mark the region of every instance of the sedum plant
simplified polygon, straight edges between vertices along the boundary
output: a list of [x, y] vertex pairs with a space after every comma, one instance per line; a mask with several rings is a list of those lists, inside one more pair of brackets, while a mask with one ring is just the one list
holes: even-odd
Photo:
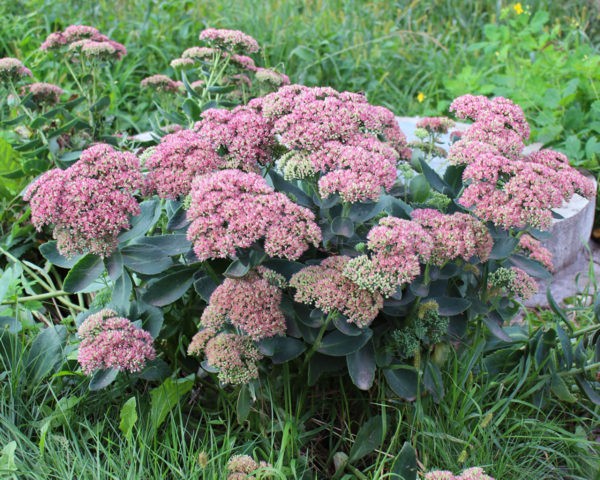
[[[273, 365], [288, 363], [312, 385], [324, 374], [346, 371], [356, 386], [364, 391], [383, 380], [400, 399], [413, 400], [424, 390], [439, 399], [443, 394], [440, 368], [450, 347], [488, 331], [500, 341], [512, 341], [504, 326], [520, 309], [520, 301], [537, 290], [536, 278], [546, 278], [552, 261], [540, 242], [552, 220], [552, 211], [577, 193], [592, 198], [595, 184], [570, 167], [565, 156], [551, 150], [522, 154], [530, 130], [521, 109], [507, 99], [466, 95], [455, 100], [450, 108], [458, 118], [474, 121], [447, 152], [448, 167], [442, 173], [431, 168], [432, 157], [446, 153], [437, 147], [438, 137], [452, 126], [450, 119], [432, 118], [421, 122], [421, 142], [410, 146], [389, 109], [371, 105], [363, 95], [326, 88], [288, 85], [232, 109], [208, 108], [192, 126], [164, 136], [157, 145], [136, 156], [99, 143], [83, 152], [79, 160], [66, 170], [53, 169], [32, 183], [26, 193], [36, 228], [52, 228], [54, 240], [41, 245], [41, 254], [57, 267], [69, 269], [62, 288], [69, 293], [100, 291], [91, 309], [76, 318], [80, 328], [111, 313], [120, 333], [132, 332], [127, 341], [115, 341], [112, 350], [129, 349], [138, 337], [142, 353], [134, 365], [105, 359], [88, 360], [97, 336], [84, 336], [79, 360], [87, 374], [97, 364], [91, 387], [105, 387], [122, 370], [130, 371], [130, 378], [160, 379], [176, 368], [214, 374], [222, 385], [254, 385]], [[237, 47], [255, 48], [244, 34], [209, 30], [201, 35], [225, 49], [217, 54], [230, 59]], [[138, 328], [145, 329], [155, 342], [152, 347]]]

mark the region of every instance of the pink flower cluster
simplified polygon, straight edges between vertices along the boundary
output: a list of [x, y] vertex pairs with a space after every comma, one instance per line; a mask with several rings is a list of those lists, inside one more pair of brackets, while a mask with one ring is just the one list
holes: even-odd
[[185, 196], [190, 192], [192, 181], [197, 175], [202, 175], [216, 170], [223, 164], [223, 160], [212, 147], [208, 140], [192, 130], [182, 130], [166, 135], [162, 138], [160, 143], [154, 148], [146, 159], [144, 165], [148, 170], [145, 180], [145, 191], [149, 193], [156, 192], [160, 198], [175, 199], [181, 196]]
[[141, 87], [151, 89], [159, 92], [178, 93], [183, 87], [183, 83], [175, 81], [165, 75], [157, 74], [144, 78], [141, 82]]
[[201, 137], [211, 145], [213, 150], [223, 156], [225, 168], [236, 168], [246, 171], [256, 171], [259, 164], [263, 165], [269, 163], [274, 142], [269, 122], [253, 109], [241, 106], [230, 111], [223, 109], [210, 109], [203, 112], [202, 119], [194, 125], [194, 129]]
[[417, 122], [416, 127], [424, 129], [431, 133], [435, 133], [442, 134], [448, 133], [449, 129], [455, 125], [454, 121], [446, 117], [424, 117]]
[[330, 88], [314, 88], [292, 85], [280, 88], [277, 92], [250, 102], [250, 107], [260, 110], [266, 118], [273, 122], [273, 131], [284, 146], [291, 150], [291, 155], [286, 158], [283, 166], [285, 175], [290, 179], [296, 172], [305, 177], [310, 170], [320, 174], [319, 188], [322, 198], [338, 192], [346, 202], [352, 202], [378, 199], [382, 189], [390, 189], [397, 177], [396, 166], [399, 159], [407, 155], [406, 138], [399, 128], [393, 114], [387, 109], [370, 105], [362, 95], [346, 92], [340, 93]]
[[219, 48], [242, 53], [257, 53], [260, 49], [259, 45], [254, 38], [240, 31], [236, 30], [218, 29], [210, 28], [203, 30], [200, 34], [199, 39]]
[[44, 51], [51, 50], [58, 50], [64, 47], [69, 51], [82, 54], [89, 57], [98, 57], [105, 60], [112, 59], [121, 60], [127, 53], [126, 48], [121, 44], [100, 33], [96, 28], [83, 25], [71, 25], [62, 32], [57, 32], [50, 34], [42, 44], [40, 49]]
[[449, 471], [444, 471], [438, 470], [429, 472], [425, 474], [424, 480], [494, 480], [494, 478], [484, 473], [483, 469], [479, 467], [473, 467], [463, 471], [461, 474], [455, 475]]
[[95, 370], [113, 368], [130, 372], [136, 372], [141, 371], [147, 361], [155, 358], [156, 353], [153, 347], [153, 339], [149, 333], [135, 326], [126, 318], [119, 317], [114, 310], [104, 309], [88, 317], [78, 329], [78, 335], [82, 340], [79, 347], [78, 360], [85, 374], [90, 376]]
[[122, 229], [128, 228], [130, 224], [129, 216], [139, 214], [140, 208], [133, 195], [142, 185], [142, 177], [137, 157], [130, 153], [119, 152], [105, 144], [97, 144], [83, 151], [79, 160], [66, 170], [54, 169], [43, 174], [28, 187], [24, 199], [30, 202], [32, 223], [39, 231], [45, 225], [54, 224], [53, 236], [57, 241], [58, 250], [64, 255], [70, 256], [86, 252], [107, 256], [117, 247], [117, 236]]
[[60, 100], [60, 96], [64, 93], [63, 89], [54, 84], [37, 82], [26, 85], [22, 90], [22, 94], [31, 94], [31, 99], [36, 106], [42, 106], [46, 105], [51, 106], [57, 104]]
[[346, 266], [351, 259], [345, 256], [332, 256], [322, 261], [320, 265], [307, 266], [293, 275], [289, 284], [296, 289], [295, 298], [297, 302], [314, 305], [326, 313], [338, 312], [346, 316], [349, 322], [353, 323], [362, 328], [368, 326], [375, 318], [383, 305], [383, 297], [378, 293], [373, 293], [360, 287], [342, 275]]
[[15, 81], [27, 76], [31, 77], [32, 73], [29, 69], [25, 67], [21, 61], [15, 58], [5, 57], [0, 59], [0, 81], [4, 82]]
[[362, 288], [372, 292], [378, 292], [387, 297], [391, 295], [401, 286], [410, 282], [420, 274], [420, 262], [427, 262], [431, 256], [434, 246], [432, 239], [425, 229], [416, 222], [387, 216], [379, 221], [379, 225], [371, 229], [368, 235], [368, 242], [367, 246], [371, 252], [370, 256], [364, 255], [354, 258], [348, 262], [342, 274]]
[[461, 258], [466, 261], [475, 256], [479, 257], [480, 261], [484, 262], [488, 259], [493, 246], [493, 240], [485, 224], [470, 215], [457, 212], [452, 214], [445, 214], [433, 209], [420, 209], [412, 211], [412, 218], [426, 230], [432, 238], [433, 244], [430, 260], [434, 265], [443, 266], [446, 262]]
[[532, 297], [538, 290], [538, 286], [535, 280], [520, 268], [514, 267], [509, 268], [501, 267], [490, 274], [488, 280], [488, 288], [494, 288], [504, 289], [514, 296], [519, 297], [526, 300]]
[[255, 76], [256, 80], [262, 83], [266, 83], [271, 85], [277, 87], [290, 84], [290, 80], [288, 76], [271, 69], [261, 68], [257, 68], [255, 72]]
[[525, 234], [520, 237], [519, 241], [518, 248], [532, 259], [537, 261], [544, 265], [548, 270], [553, 271], [552, 254], [549, 250], [542, 246], [541, 242], [527, 234]]
[[589, 198], [595, 193], [594, 183], [570, 167], [565, 156], [551, 150], [543, 150], [524, 157], [521, 153], [525, 140], [529, 135], [529, 127], [520, 108], [508, 100], [501, 97], [490, 100], [485, 97], [466, 95], [455, 100], [450, 108], [461, 118], [471, 117], [476, 121], [451, 148], [448, 157], [451, 163], [467, 165], [462, 176], [467, 185], [458, 202], [473, 210], [477, 216], [504, 228], [523, 228], [527, 226], [544, 229], [550, 227], [552, 220], [551, 209], [559, 207], [577, 193]]
[[206, 328], [218, 330], [228, 322], [254, 340], [258, 340], [284, 334], [286, 330], [285, 318], [280, 308], [282, 293], [278, 287], [269, 283], [264, 267], [260, 267], [256, 270], [251, 272], [241, 279], [225, 279], [223, 283], [217, 287], [211, 296], [209, 304], [204, 311], [201, 318], [201, 325]]
[[296, 259], [311, 245], [317, 246], [321, 240], [321, 233], [314, 221], [314, 214], [309, 210], [294, 203], [282, 193], [275, 192], [260, 175], [233, 170], [223, 170], [207, 175], [198, 177], [192, 182], [191, 203], [187, 216], [191, 223], [188, 232], [188, 239], [193, 242], [196, 255], [200, 259], [234, 257], [236, 248], [246, 248], [264, 237], [264, 248], [268, 255]]
[[258, 370], [257, 363], [262, 357], [251, 338], [247, 336], [230, 333], [217, 333], [211, 329], [204, 329], [197, 333], [193, 339], [188, 349], [188, 354], [200, 357], [204, 353], [207, 363], [212, 367], [218, 369], [218, 377], [222, 383], [235, 385], [244, 384], [258, 377]]

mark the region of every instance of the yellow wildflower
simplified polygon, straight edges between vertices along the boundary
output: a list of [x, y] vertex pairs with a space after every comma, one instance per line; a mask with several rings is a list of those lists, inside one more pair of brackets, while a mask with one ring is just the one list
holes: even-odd
[[426, 97], [424, 93], [422, 92], [418, 92], [417, 97], [416, 97], [418, 102], [421, 103], [425, 100]]
[[514, 5], [513, 8], [517, 15], [520, 15], [524, 13], [524, 10], [521, 3], [519, 2]]

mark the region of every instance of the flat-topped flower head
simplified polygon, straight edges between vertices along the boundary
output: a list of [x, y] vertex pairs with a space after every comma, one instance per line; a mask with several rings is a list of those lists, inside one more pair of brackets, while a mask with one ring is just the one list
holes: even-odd
[[471, 215], [457, 212], [452, 214], [445, 214], [433, 209], [417, 209], [412, 212], [412, 218], [428, 232], [434, 242], [430, 260], [435, 265], [442, 266], [447, 262], [460, 258], [468, 262], [472, 257], [477, 256], [481, 262], [485, 262], [489, 257], [493, 246], [493, 240], [485, 224]]
[[283, 85], [290, 85], [290, 80], [288, 76], [284, 74], [271, 69], [261, 68], [257, 68], [255, 71], [255, 77], [257, 81], [268, 84], [275, 87], [279, 87]]
[[78, 360], [85, 374], [90, 375], [96, 370], [113, 368], [130, 372], [140, 372], [147, 362], [155, 358], [156, 354], [153, 345], [153, 339], [149, 333], [137, 327], [129, 319], [121, 317], [113, 310], [106, 309], [89, 316], [82, 324], [78, 330], [78, 334], [82, 341], [79, 347]]
[[142, 88], [150, 89], [156, 91], [160, 92], [173, 93], [178, 93], [180, 89], [178, 83], [167, 76], [160, 74], [156, 74], [143, 79], [140, 84]]
[[107, 36], [101, 33], [94, 27], [82, 25], [71, 25], [61, 32], [55, 32], [49, 35], [39, 48], [44, 51], [65, 49], [72, 54], [79, 54], [91, 59], [108, 60], [120, 60], [127, 54], [127, 50], [125, 46], [111, 39]]
[[209, 28], [204, 30], [200, 34], [199, 39], [219, 48], [240, 53], [245, 53], [250, 54], [258, 52], [260, 49], [259, 45], [254, 38], [238, 30], [233, 30]]
[[60, 100], [61, 95], [65, 92], [63, 89], [56, 85], [49, 83], [36, 82], [26, 85], [22, 90], [23, 94], [31, 93], [31, 99], [35, 106], [39, 108], [46, 106], [52, 106], [57, 104]]
[[367, 246], [370, 251], [370, 256], [363, 255], [350, 260], [344, 270], [344, 275], [362, 288], [372, 292], [379, 292], [385, 297], [392, 295], [397, 289], [410, 282], [420, 274], [420, 262], [425, 263], [430, 259], [434, 246], [433, 239], [425, 229], [416, 222], [392, 217], [384, 217], [369, 233]]
[[15, 58], [5, 57], [0, 59], [0, 82], [14, 82], [19, 80], [25, 77], [31, 77], [32, 75], [31, 71], [27, 68], [24, 65], [21, 61]]
[[110, 255], [118, 243], [117, 237], [120, 231], [130, 226], [130, 216], [139, 214], [140, 208], [133, 194], [142, 187], [142, 178], [138, 159], [133, 154], [115, 151], [110, 145], [99, 144], [83, 151], [80, 160], [66, 170], [54, 169], [45, 173], [30, 185], [25, 194], [24, 199], [30, 202], [32, 223], [39, 231], [45, 225], [53, 225], [53, 236], [57, 241], [57, 247], [64, 256], [70, 256], [89, 252], [105, 257]]
[[540, 241], [527, 234], [523, 234], [519, 240], [518, 249], [524, 253], [530, 258], [539, 262], [545, 266], [549, 271], [553, 271], [552, 254], [547, 248], [543, 247]]
[[217, 49], [206, 47], [202, 47], [196, 46], [187, 49], [182, 53], [181, 57], [185, 59], [190, 59], [193, 61], [211, 61], [215, 59], [221, 52]]
[[145, 178], [145, 191], [149, 193], [156, 193], [160, 198], [175, 199], [188, 195], [191, 188], [192, 181], [196, 176], [205, 174], [213, 171], [224, 165], [224, 159], [220, 157], [208, 140], [192, 130], [181, 130], [174, 133], [165, 135], [145, 160], [145, 166], [149, 172]]
[[251, 339], [247, 336], [230, 333], [220, 333], [207, 341], [204, 351], [207, 363], [212, 367], [218, 369], [218, 376], [220, 381], [225, 384], [239, 385], [247, 383], [254, 379], [258, 378], [258, 371], [257, 362], [263, 357], [258, 350]]
[[198, 177], [192, 183], [191, 202], [187, 217], [191, 222], [188, 232], [188, 239], [193, 242], [196, 255], [200, 259], [234, 257], [236, 248], [248, 248], [255, 242], [264, 238], [264, 248], [268, 255], [296, 259], [312, 245], [318, 245], [321, 239], [321, 231], [314, 222], [314, 215], [310, 210], [295, 204], [283, 194], [275, 192], [260, 175], [233, 170], [224, 170]]
[[252, 272], [240, 279], [227, 279], [215, 289], [210, 298], [209, 304], [204, 311], [201, 320], [202, 326], [208, 329], [217, 329], [223, 326], [227, 322], [253, 339], [257, 340], [285, 334], [286, 328], [285, 318], [280, 307], [282, 296], [281, 289], [271, 284], [267, 278], [266, 269], [262, 268]]
[[291, 277], [290, 284], [296, 291], [294, 299], [298, 302], [312, 305], [327, 313], [338, 312], [347, 317], [348, 321], [355, 324], [361, 328], [368, 326], [375, 318], [383, 306], [383, 297], [378, 293], [372, 293], [367, 290], [363, 289], [343, 275], [344, 270], [351, 258], [344, 256], [332, 256], [322, 261], [320, 265], [307, 266]]
[[520, 268], [514, 267], [509, 268], [501, 267], [490, 274], [488, 278], [488, 288], [495, 288], [503, 290], [512, 295], [526, 300], [532, 297], [538, 290], [538, 286], [535, 280]]
[[464, 470], [462, 473], [455, 475], [450, 471], [443, 470], [439, 470], [431, 471], [425, 474], [424, 480], [494, 480], [494, 478], [484, 473], [483, 469], [479, 467], [474, 467]]

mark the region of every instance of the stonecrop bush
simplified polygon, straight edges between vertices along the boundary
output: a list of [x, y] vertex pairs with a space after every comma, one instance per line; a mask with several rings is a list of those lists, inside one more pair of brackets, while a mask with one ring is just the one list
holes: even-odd
[[[521, 109], [508, 99], [466, 95], [456, 99], [450, 109], [459, 118], [474, 121], [447, 151], [447, 168], [434, 170], [429, 160], [443, 154], [437, 139], [454, 125], [449, 118], [429, 118], [419, 122], [418, 143], [409, 145], [391, 110], [370, 104], [362, 94], [290, 84], [286, 76], [256, 67], [250, 56], [260, 49], [255, 40], [238, 31], [207, 29], [199, 37], [209, 44], [187, 50], [171, 64], [184, 72], [181, 83], [164, 76], [149, 77], [141, 85], [163, 93], [188, 95], [183, 111], [195, 121], [176, 125], [151, 148], [126, 153], [101, 142], [87, 148], [70, 168], [50, 170], [35, 180], [25, 192], [36, 229], [51, 228], [54, 239], [41, 245], [41, 254], [57, 267], [69, 269], [63, 284], [65, 292], [98, 292], [89, 311], [78, 316], [79, 358], [84, 373], [94, 375], [94, 388], [107, 385], [119, 371], [128, 371], [131, 379], [158, 380], [175, 368], [196, 372], [199, 365], [225, 385], [253, 384], [276, 365], [289, 362], [313, 385], [324, 374], [346, 370], [358, 389], [370, 389], [381, 371], [393, 393], [410, 401], [425, 389], [438, 399], [443, 393], [440, 370], [448, 349], [485, 325], [500, 340], [510, 340], [502, 326], [518, 312], [521, 300], [537, 291], [536, 278], [548, 276], [552, 258], [540, 242], [552, 221], [552, 211], [576, 194], [593, 197], [594, 183], [569, 166], [566, 156], [550, 150], [522, 154], [530, 129]], [[120, 57], [125, 51], [93, 30], [79, 26], [47, 38], [44, 49], [63, 49], [84, 60], [109, 55]], [[200, 102], [206, 95], [231, 93], [243, 104], [226, 108]], [[28, 75], [21, 63], [1, 61], [2, 78]], [[280, 89], [270, 93], [251, 88], [256, 80]], [[51, 88], [45, 96], [54, 100], [60, 93]], [[237, 77], [240, 67], [255, 76]], [[189, 99], [200, 108], [184, 108]]]

